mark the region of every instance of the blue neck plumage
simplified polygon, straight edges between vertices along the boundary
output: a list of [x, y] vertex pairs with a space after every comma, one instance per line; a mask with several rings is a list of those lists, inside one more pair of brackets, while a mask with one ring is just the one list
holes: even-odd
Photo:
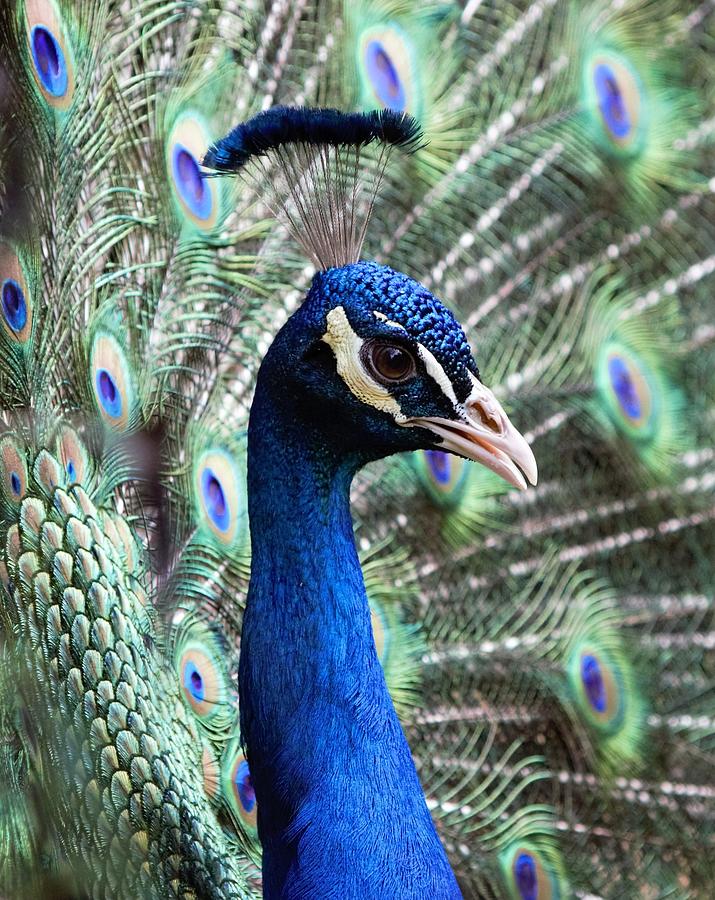
[[[264, 850], [264, 896], [417, 897], [458, 897], [457, 888], [427, 810], [408, 747], [393, 708], [375, 650], [364, 583], [354, 543], [349, 504], [349, 483], [363, 459], [338, 452], [322, 442], [319, 430], [296, 422], [292, 398], [274, 387], [277, 375], [273, 368], [260, 373], [249, 426], [248, 463], [249, 511], [252, 542], [252, 574], [243, 628], [239, 675], [241, 724], [258, 801], [260, 834]], [[414, 888], [405, 880], [405, 867], [416, 868]], [[393, 881], [404, 886], [399, 895], [383, 891]]]

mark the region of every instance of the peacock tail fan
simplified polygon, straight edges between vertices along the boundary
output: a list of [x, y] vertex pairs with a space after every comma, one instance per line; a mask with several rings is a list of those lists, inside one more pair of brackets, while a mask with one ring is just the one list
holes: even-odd
[[[428, 803], [465, 897], [705, 897], [711, 892], [714, 835], [715, 665], [713, 658], [715, 241], [713, 8], [700, 2], [517, 0], [406, 3], [399, 0], [122, 3], [115, 0], [11, 0], [0, 9], [0, 643], [0, 894], [31, 897], [63, 892], [116, 897], [260, 897], [259, 809], [240, 733], [235, 675], [249, 568], [245, 434], [258, 365], [273, 336], [303, 297], [315, 270], [365, 257], [411, 275], [453, 308], [475, 351], [485, 380], [533, 446], [541, 470], [538, 487], [516, 495], [473, 464], [435, 450], [370, 464], [352, 485], [352, 506], [378, 656], [413, 752]], [[242, 178], [206, 177], [219, 158], [211, 146], [229, 151], [226, 165], [250, 155]], [[387, 133], [410, 153], [384, 151]]]

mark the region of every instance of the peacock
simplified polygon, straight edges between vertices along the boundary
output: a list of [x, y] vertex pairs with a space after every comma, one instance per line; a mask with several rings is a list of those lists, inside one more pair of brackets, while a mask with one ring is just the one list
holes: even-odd
[[709, 0], [426, 0], [7, 0], [0, 11], [0, 611], [0, 896], [98, 898], [695, 898], [712, 896], [715, 873], [715, 659], [713, 581], [715, 498], [715, 321], [715, 5]]

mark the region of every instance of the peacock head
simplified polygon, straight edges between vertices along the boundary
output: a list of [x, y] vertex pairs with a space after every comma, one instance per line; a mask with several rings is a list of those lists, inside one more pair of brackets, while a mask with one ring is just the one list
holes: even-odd
[[440, 449], [479, 462], [516, 487], [526, 489], [526, 481], [536, 484], [537, 468], [533, 453], [523, 436], [514, 428], [494, 394], [483, 384], [463, 330], [452, 314], [422, 284], [381, 264], [363, 261], [317, 273], [304, 303], [283, 328], [263, 362], [261, 382], [273, 385], [274, 400], [308, 433], [318, 433], [320, 446], [363, 462], [399, 452], [420, 449]]
[[[203, 164], [217, 174], [241, 172], [270, 197], [269, 204], [281, 212], [289, 231], [319, 268], [305, 302], [280, 331], [262, 363], [256, 395], [270, 395], [270, 407], [299, 428], [321, 450], [321, 458], [345, 459], [356, 465], [398, 452], [420, 449], [441, 449], [481, 463], [521, 490], [537, 479], [537, 466], [527, 442], [512, 425], [492, 392], [483, 384], [463, 330], [449, 311], [427, 290], [413, 279], [373, 262], [359, 261], [367, 224], [392, 149], [414, 153], [424, 144], [421, 130], [415, 119], [391, 109], [349, 114], [334, 109], [274, 107], [241, 124], [207, 151]], [[365, 152], [378, 149], [371, 166], [365, 165]]]

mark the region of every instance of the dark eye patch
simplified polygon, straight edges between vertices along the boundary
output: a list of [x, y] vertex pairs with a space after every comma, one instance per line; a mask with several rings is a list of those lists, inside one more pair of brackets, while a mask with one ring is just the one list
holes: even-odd
[[332, 350], [328, 344], [322, 340], [315, 341], [303, 355], [303, 360], [311, 365], [321, 368], [330, 368], [334, 369], [334, 355]]

